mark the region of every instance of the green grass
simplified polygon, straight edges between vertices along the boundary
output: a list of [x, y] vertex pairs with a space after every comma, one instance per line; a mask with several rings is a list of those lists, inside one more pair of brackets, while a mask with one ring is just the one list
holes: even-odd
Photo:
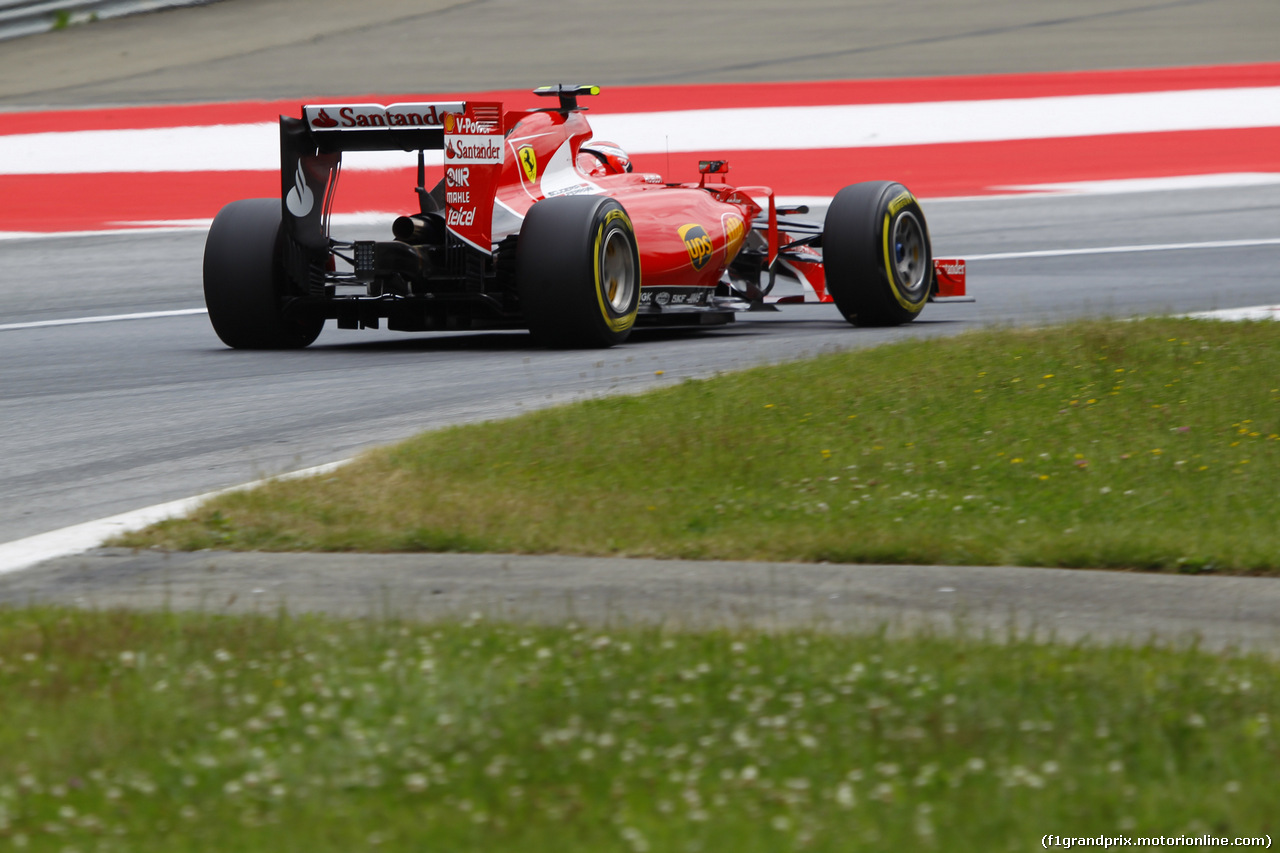
[[697, 558], [1072, 566], [1270, 573], [1280, 566], [1280, 324], [1152, 320], [1137, 322], [1091, 322], [1050, 329], [978, 332], [940, 340], [916, 341], [684, 383], [650, 394], [594, 400], [495, 423], [437, 431], [374, 453], [337, 473], [217, 498], [192, 516], [125, 537], [120, 544], [188, 549], [553, 552]]
[[1280, 663], [1266, 658], [1147, 648], [1104, 648], [924, 636], [906, 640], [799, 633], [777, 635], [515, 627], [478, 622], [438, 625], [290, 617], [233, 618], [207, 614], [87, 612], [39, 608], [0, 611], [0, 848], [40, 850], [326, 850], [669, 851], [1029, 850], [1045, 835], [1258, 835], [1280, 831], [1273, 784], [1280, 746], [1273, 719], [1280, 702]]

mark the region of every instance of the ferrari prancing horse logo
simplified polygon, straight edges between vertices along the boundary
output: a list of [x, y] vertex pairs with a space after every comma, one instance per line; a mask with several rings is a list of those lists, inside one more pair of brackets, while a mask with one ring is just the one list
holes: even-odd
[[528, 182], [535, 183], [537, 179], [537, 158], [534, 149], [527, 145], [520, 148], [518, 152], [518, 157]]

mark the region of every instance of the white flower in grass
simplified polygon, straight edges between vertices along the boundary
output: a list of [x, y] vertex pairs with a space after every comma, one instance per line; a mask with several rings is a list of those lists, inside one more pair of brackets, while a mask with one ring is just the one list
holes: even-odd
[[429, 786], [429, 782], [426, 776], [420, 773], [414, 773], [404, 776], [404, 784], [407, 790], [413, 793], [419, 793], [425, 790]]
[[834, 798], [838, 806], [844, 809], [852, 809], [856, 804], [856, 799], [853, 787], [847, 783], [841, 783], [836, 789]]
[[621, 835], [635, 853], [646, 853], [650, 848], [647, 841], [641, 832], [633, 827], [624, 827], [621, 831]]
[[927, 803], [922, 803], [917, 807], [914, 822], [914, 829], [917, 835], [923, 839], [931, 839], [935, 832], [931, 818], [932, 810], [932, 806]]

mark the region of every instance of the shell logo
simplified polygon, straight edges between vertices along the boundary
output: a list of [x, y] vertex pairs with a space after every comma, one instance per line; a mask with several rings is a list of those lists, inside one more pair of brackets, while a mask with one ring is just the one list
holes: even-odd
[[739, 217], [732, 214], [726, 214], [722, 220], [726, 236], [726, 259], [730, 261], [737, 255], [745, 237], [745, 222]]
[[453, 133], [456, 125], [456, 118], [454, 113], [445, 113], [443, 123], [445, 133]]

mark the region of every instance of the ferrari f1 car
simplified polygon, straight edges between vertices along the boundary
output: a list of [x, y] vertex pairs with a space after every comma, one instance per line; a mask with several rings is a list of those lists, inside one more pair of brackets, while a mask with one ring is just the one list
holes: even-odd
[[[635, 325], [716, 325], [732, 321], [737, 313], [787, 301], [832, 302], [855, 325], [894, 325], [912, 321], [930, 299], [964, 299], [964, 261], [933, 259], [924, 212], [902, 184], [880, 180], [847, 186], [834, 197], [822, 223], [801, 219], [807, 207], [777, 205], [772, 188], [726, 184], [726, 161], [702, 161], [697, 183], [668, 183], [660, 175], [635, 172], [624, 150], [594, 137], [578, 98], [600, 92], [595, 86], [562, 85], [534, 90], [557, 101], [548, 108], [511, 111], [496, 102], [304, 105], [301, 118], [280, 117], [282, 197], [235, 201], [218, 212], [207, 237], [203, 268], [204, 293], [212, 325], [223, 342], [235, 348], [295, 348], [310, 345], [330, 318], [341, 328], [386, 327], [406, 331], [526, 327], [538, 343], [555, 347], [607, 347], [624, 341]], [[331, 210], [343, 152], [376, 150], [418, 152], [417, 208], [393, 220], [390, 240], [343, 241], [331, 236]], [[443, 150], [443, 178], [428, 190], [424, 151]], [[784, 278], [793, 292], [780, 296], [773, 286]]]

